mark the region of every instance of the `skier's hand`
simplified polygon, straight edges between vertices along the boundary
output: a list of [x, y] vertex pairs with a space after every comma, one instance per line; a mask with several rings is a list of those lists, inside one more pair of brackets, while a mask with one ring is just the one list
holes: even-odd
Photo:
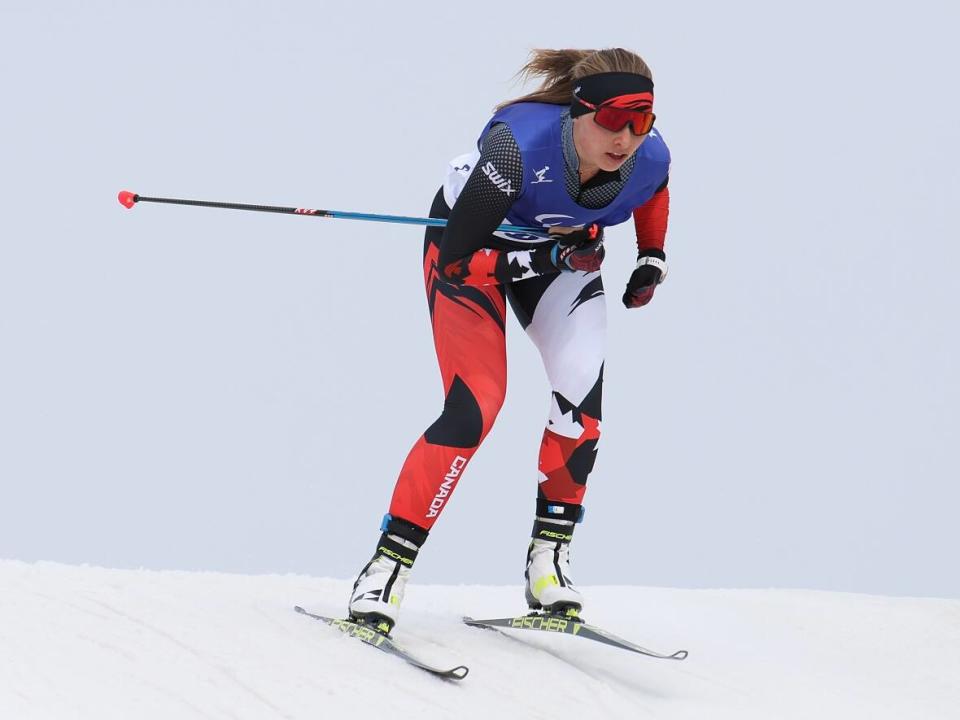
[[629, 280], [622, 300], [625, 307], [630, 308], [641, 307], [649, 303], [658, 284], [663, 282], [667, 273], [667, 265], [665, 261], [665, 253], [658, 249], [651, 249], [640, 253], [636, 267]]
[[557, 235], [558, 239], [551, 251], [551, 261], [560, 271], [575, 271], [594, 272], [599, 270], [605, 254], [603, 243], [603, 231], [596, 223], [586, 227], [577, 229], [554, 227], [550, 228], [551, 236]]

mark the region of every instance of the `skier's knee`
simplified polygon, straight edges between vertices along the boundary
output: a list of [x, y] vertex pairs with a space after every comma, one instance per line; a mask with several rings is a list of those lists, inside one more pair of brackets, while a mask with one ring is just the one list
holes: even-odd
[[602, 365], [599, 371], [586, 367], [572, 367], [564, 371], [562, 375], [562, 382], [552, 390], [555, 396], [554, 408], [551, 414], [551, 420], [555, 422], [563, 422], [563, 418], [569, 411], [571, 405], [576, 407], [580, 412], [598, 420], [601, 414], [602, 396]]
[[451, 447], [473, 448], [478, 446], [489, 431], [503, 403], [505, 394], [503, 390], [476, 394], [457, 376], [454, 380], [445, 400], [443, 412], [425, 434], [426, 442]]

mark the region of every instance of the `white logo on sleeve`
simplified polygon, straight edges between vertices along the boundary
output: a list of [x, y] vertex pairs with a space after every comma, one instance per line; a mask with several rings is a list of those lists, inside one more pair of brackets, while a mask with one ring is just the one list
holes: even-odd
[[508, 195], [512, 194], [514, 190], [509, 180], [501, 176], [492, 163], [488, 161], [481, 169], [499, 189]]

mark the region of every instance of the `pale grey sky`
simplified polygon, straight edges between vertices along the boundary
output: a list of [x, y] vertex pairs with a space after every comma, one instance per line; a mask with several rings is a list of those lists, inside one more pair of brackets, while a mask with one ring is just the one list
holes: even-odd
[[[0, 139], [0, 557], [116, 566], [353, 576], [372, 551], [396, 475], [408, 449], [440, 410], [442, 398], [420, 275], [420, 228], [150, 205], [126, 211], [115, 200], [121, 188], [152, 195], [416, 215], [425, 215], [447, 159], [470, 149], [493, 104], [522, 90], [511, 81], [531, 47], [628, 47], [644, 55], [656, 74], [658, 124], [673, 153], [669, 278], [646, 309], [628, 312], [618, 303], [635, 252], [628, 225], [610, 230], [605, 274], [610, 318], [602, 444], [573, 554], [579, 583], [715, 587], [799, 587], [877, 593], [960, 597], [957, 459], [960, 346], [954, 276], [960, 264], [956, 202], [960, 188], [955, 3], [804, 2], [787, 9], [768, 3], [517, 3], [469, 7], [446, 3], [44, 3], [4, 0], [0, 8]], [[535, 494], [537, 448], [548, 408], [548, 389], [535, 349], [511, 320], [508, 401], [418, 560], [415, 582], [520, 583]]]

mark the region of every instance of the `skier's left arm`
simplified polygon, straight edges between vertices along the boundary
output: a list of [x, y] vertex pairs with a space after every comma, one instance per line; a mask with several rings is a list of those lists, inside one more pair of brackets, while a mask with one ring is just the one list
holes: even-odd
[[622, 301], [627, 308], [634, 308], [646, 305], [652, 298], [657, 285], [663, 281], [667, 271], [666, 259], [664, 248], [669, 212], [669, 192], [667, 179], [647, 202], [633, 210], [633, 216], [637, 239], [638, 255], [637, 264], [628, 282]]

